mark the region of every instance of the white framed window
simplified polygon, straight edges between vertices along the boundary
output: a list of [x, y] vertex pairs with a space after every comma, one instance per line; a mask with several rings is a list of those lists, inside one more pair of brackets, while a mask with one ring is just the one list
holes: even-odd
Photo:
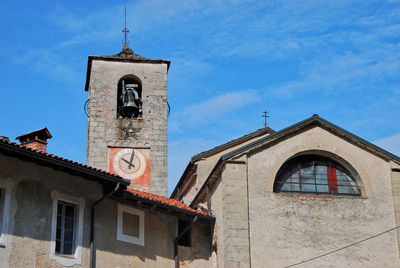
[[134, 208], [120, 204], [118, 204], [118, 211], [117, 234], [117, 240], [118, 240], [138, 245], [144, 246], [144, 226], [145, 222], [144, 217], [144, 211]]
[[54, 190], [51, 195], [53, 200], [52, 223], [50, 250], [50, 259], [54, 259], [63, 266], [71, 266], [77, 264], [81, 264], [82, 252], [83, 217], [84, 215], [85, 200], [82, 198], [74, 197], [62, 194]]
[[12, 180], [8, 179], [0, 181], [0, 232], [1, 230], [0, 237], [0, 249], [3, 250], [8, 250], [9, 236], [9, 224], [11, 204], [11, 192], [14, 186], [14, 182]]

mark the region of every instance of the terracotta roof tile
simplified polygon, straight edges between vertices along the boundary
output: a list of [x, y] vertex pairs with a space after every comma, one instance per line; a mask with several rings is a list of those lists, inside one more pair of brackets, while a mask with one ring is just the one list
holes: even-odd
[[208, 215], [206, 212], [194, 209], [175, 199], [171, 199], [167, 197], [162, 196], [146, 192], [144, 192], [128, 188], [126, 192], [135, 196], [138, 197], [150, 200], [151, 201], [155, 201], [165, 205], [171, 206], [191, 212], [204, 215]]

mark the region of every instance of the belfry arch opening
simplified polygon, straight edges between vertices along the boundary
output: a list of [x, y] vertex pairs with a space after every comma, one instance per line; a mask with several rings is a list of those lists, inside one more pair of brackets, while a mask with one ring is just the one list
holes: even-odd
[[117, 118], [138, 118], [142, 116], [142, 84], [139, 78], [133, 75], [126, 75], [121, 78], [118, 83], [117, 100]]
[[274, 184], [274, 192], [281, 193], [301, 193], [320, 194], [343, 195], [350, 195], [361, 196], [361, 187], [357, 179], [357, 174], [355, 174], [353, 169], [328, 156], [317, 154], [304, 154], [292, 158], [285, 162], [279, 170], [276, 176]]

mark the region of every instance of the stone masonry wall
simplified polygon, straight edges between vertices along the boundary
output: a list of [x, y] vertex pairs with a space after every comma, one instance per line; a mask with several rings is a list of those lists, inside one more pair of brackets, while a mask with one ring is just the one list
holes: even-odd
[[223, 214], [224, 230], [223, 241], [224, 267], [250, 267], [249, 249], [248, 230], [247, 182], [246, 181], [246, 167], [245, 162], [238, 162], [236, 163], [227, 163], [222, 175], [223, 191]]
[[[108, 156], [107, 146], [141, 148], [150, 148], [151, 166], [151, 192], [157, 194], [166, 196], [167, 192], [167, 64], [160, 64], [104, 61], [100, 60], [93, 60], [92, 64], [89, 88], [88, 127], [87, 152], [87, 164], [100, 169], [107, 170]], [[117, 102], [117, 89], [119, 80], [126, 75], [134, 75], [142, 81], [142, 95], [143, 109], [142, 118], [132, 119], [116, 118]]]

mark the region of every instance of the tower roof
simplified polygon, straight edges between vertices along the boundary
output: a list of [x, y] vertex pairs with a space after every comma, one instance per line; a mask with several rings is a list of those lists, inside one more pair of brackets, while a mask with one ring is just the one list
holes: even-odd
[[129, 48], [128, 44], [125, 43], [122, 49], [119, 53], [113, 55], [107, 56], [102, 56], [102, 58], [108, 58], [124, 60], [124, 59], [141, 60], [151, 60], [153, 59], [146, 58], [134, 53], [132, 49]]
[[113, 55], [105, 56], [88, 56], [87, 75], [85, 89], [85, 91], [88, 91], [89, 85], [90, 77], [92, 62], [94, 60], [110, 61], [131, 62], [145, 63], [158, 64], [167, 64], [167, 69], [169, 69], [170, 63], [170, 61], [159, 59], [154, 59], [146, 58], [134, 53], [132, 49], [130, 49], [127, 43], [125, 43], [122, 49], [119, 53]]

